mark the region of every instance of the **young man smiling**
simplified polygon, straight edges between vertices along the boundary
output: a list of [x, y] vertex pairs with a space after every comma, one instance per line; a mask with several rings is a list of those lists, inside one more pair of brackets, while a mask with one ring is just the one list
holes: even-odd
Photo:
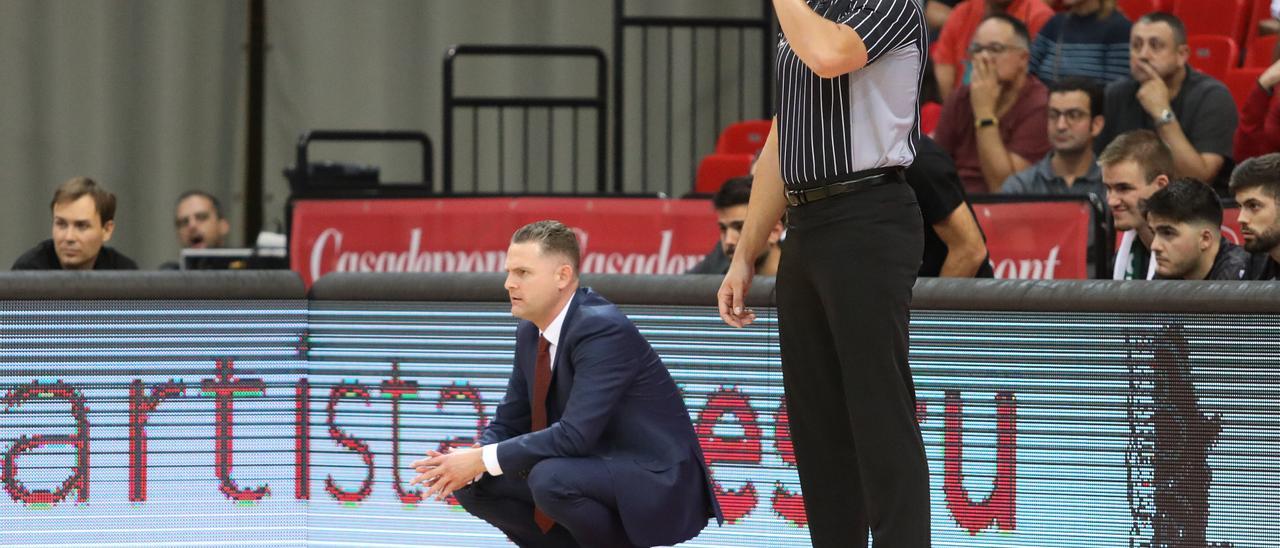
[[1140, 203], [1168, 184], [1173, 170], [1173, 161], [1169, 150], [1154, 132], [1147, 130], [1137, 130], [1118, 136], [1099, 156], [1108, 205], [1113, 217], [1115, 230], [1121, 233], [1114, 264], [1113, 279], [1154, 279], [1156, 264], [1150, 252], [1154, 235], [1139, 208]]

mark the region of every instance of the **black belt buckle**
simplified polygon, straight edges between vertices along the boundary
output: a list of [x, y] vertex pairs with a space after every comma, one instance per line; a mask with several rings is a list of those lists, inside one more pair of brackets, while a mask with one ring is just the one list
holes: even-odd
[[871, 186], [880, 181], [902, 181], [902, 168], [896, 167], [892, 168], [882, 168], [856, 174], [854, 178], [847, 181], [838, 182], [815, 188], [798, 190], [786, 190], [784, 194], [789, 205], [795, 207], [845, 193], [866, 186]]
[[784, 194], [789, 205], [795, 207], [807, 203], [803, 198], [803, 191], [786, 190]]

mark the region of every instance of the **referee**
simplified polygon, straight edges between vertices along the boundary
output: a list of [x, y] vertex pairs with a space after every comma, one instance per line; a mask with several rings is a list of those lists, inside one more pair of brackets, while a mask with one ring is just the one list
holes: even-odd
[[930, 543], [928, 467], [914, 412], [914, 390], [908, 363], [909, 303], [923, 249], [922, 218], [914, 194], [903, 178], [903, 168], [912, 164], [919, 135], [918, 99], [928, 41], [922, 13], [914, 0], [772, 0], [783, 33], [776, 50], [777, 112], [757, 168], [746, 221], [731, 266], [718, 293], [719, 313], [727, 323], [738, 328], [754, 321], [754, 314], [743, 306], [754, 273], [752, 259], [761, 252], [769, 232], [787, 208], [787, 241], [776, 281], [781, 353], [791, 430], [812, 540], [816, 547], [866, 546], [870, 529], [877, 547], [927, 547]]

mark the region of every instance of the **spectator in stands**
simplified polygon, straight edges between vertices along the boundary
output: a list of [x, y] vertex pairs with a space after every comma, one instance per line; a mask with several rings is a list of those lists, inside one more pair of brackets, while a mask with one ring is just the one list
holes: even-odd
[[1240, 207], [1238, 217], [1245, 249], [1253, 253], [1246, 279], [1255, 280], [1280, 280], [1280, 189], [1280, 152], [1244, 160], [1234, 171], [1231, 178], [1230, 189]]
[[1280, 82], [1280, 59], [1276, 59], [1258, 78], [1258, 85], [1254, 87], [1242, 108], [1240, 123], [1234, 136], [1234, 158], [1239, 161], [1280, 150], [1280, 100], [1276, 100], [1275, 93]]
[[1189, 67], [1187, 63], [1190, 54], [1184, 25], [1176, 16], [1157, 11], [1143, 16], [1132, 26], [1130, 46], [1131, 77], [1108, 85], [1105, 98], [1106, 125], [1096, 147], [1105, 147], [1116, 135], [1136, 129], [1153, 129], [1173, 154], [1175, 172], [1180, 176], [1213, 183], [1220, 181], [1220, 173], [1229, 173], [1232, 150], [1232, 138], [1238, 122], [1237, 110], [1229, 90], [1223, 83]]
[[1160, 279], [1201, 280], [1243, 280], [1250, 260], [1249, 253], [1228, 241], [1221, 233], [1223, 210], [1217, 194], [1207, 185], [1191, 179], [1178, 179], [1153, 194], [1139, 205], [1154, 235], [1151, 247], [1156, 263], [1156, 277]]
[[[183, 193], [175, 203], [175, 226], [177, 238], [184, 249], [224, 248], [226, 237], [230, 230], [230, 224], [223, 215], [220, 202], [215, 196], [200, 190], [190, 190]], [[161, 265], [161, 269], [172, 270], [181, 267], [177, 262], [168, 262]]]
[[1091, 80], [1083, 77], [1070, 77], [1057, 83], [1049, 93], [1047, 134], [1053, 150], [1040, 162], [1009, 177], [1002, 185], [1001, 192], [1008, 194], [1092, 194], [1101, 199], [1105, 198], [1105, 189], [1102, 184], [1101, 170], [1095, 161], [1093, 141], [1102, 130], [1105, 122], [1102, 112], [1102, 88]]
[[998, 14], [987, 17], [975, 33], [970, 52], [974, 66], [973, 81], [948, 97], [935, 132], [935, 139], [953, 158], [962, 181], [970, 194], [998, 191], [1008, 177], [1040, 160], [1050, 148], [1044, 128], [1048, 91], [1035, 77], [1027, 73], [1029, 39], [1026, 27], [1018, 20], [1008, 15]]
[[972, 56], [968, 50], [981, 23], [993, 15], [1006, 15], [1022, 22], [1029, 30], [1029, 35], [1036, 35], [1054, 13], [1042, 0], [964, 0], [954, 7], [947, 18], [937, 42], [931, 49], [931, 57], [934, 63], [934, 73], [944, 97], [960, 87], [965, 81], [966, 62], [970, 61]]
[[1123, 233], [1118, 247], [1113, 270], [1113, 279], [1154, 279], [1156, 263], [1150, 253], [1154, 235], [1140, 209], [1140, 203], [1168, 184], [1173, 168], [1172, 153], [1152, 130], [1136, 130], [1121, 135], [1105, 148], [1099, 157], [1099, 162], [1115, 229]]
[[[688, 274], [725, 274], [728, 270], [746, 217], [753, 178], [748, 176], [730, 179], [723, 184], [713, 197], [712, 201], [717, 217], [720, 235], [719, 245], [706, 256], [703, 260], [686, 272]], [[781, 241], [783, 234], [783, 224], [780, 220], [769, 234], [766, 249], [756, 260], [755, 271], [756, 275], [772, 276], [776, 275], [781, 255]]]
[[45, 240], [19, 257], [11, 268], [16, 270], [137, 270], [136, 263], [124, 255], [104, 245], [112, 236], [115, 226], [114, 219], [117, 198], [92, 179], [85, 177], [75, 177], [58, 186], [50, 205], [52, 216], [52, 239]]
[[905, 178], [915, 193], [923, 217], [925, 241], [923, 258], [918, 275], [922, 277], [969, 277], [990, 278], [994, 277], [983, 233], [969, 204], [953, 162], [936, 142], [923, 136], [918, 143], [916, 159], [905, 172]]
[[1129, 42], [1131, 22], [1115, 8], [1115, 0], [1065, 0], [1067, 11], [1054, 15], [1036, 35], [1031, 47], [1030, 71], [1051, 88], [1055, 82], [1071, 76], [1079, 76], [1092, 79], [1104, 86], [1113, 81], [1129, 76]]

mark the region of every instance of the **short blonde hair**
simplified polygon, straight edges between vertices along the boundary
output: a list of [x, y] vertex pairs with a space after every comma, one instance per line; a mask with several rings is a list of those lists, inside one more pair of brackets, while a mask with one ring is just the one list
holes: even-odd
[[1125, 132], [1115, 138], [1102, 152], [1098, 158], [1098, 164], [1103, 167], [1113, 166], [1125, 161], [1132, 161], [1138, 164], [1143, 173], [1145, 182], [1149, 184], [1162, 175], [1172, 177], [1174, 170], [1174, 164], [1171, 152], [1154, 131], [1143, 129]]

